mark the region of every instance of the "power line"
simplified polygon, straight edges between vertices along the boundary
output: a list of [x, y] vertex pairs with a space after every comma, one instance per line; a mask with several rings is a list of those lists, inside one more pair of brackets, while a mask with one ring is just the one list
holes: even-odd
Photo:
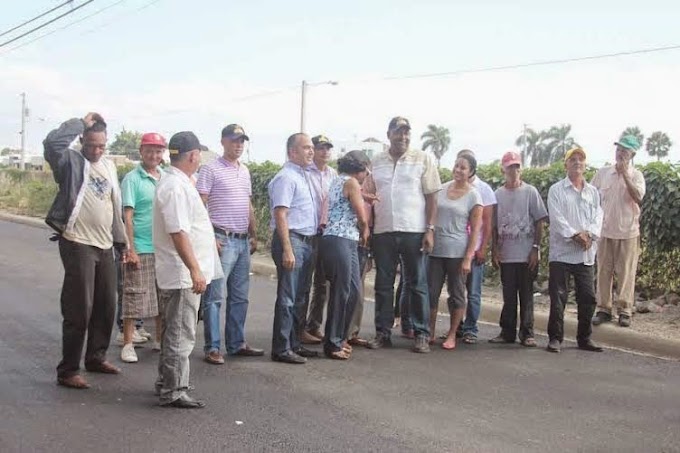
[[408, 75], [404, 76], [395, 76], [385, 77], [380, 80], [398, 80], [427, 78], [446, 77], [464, 74], [486, 72], [498, 71], [538, 66], [542, 66], [601, 59], [652, 53], [674, 50], [680, 49], [680, 45], [669, 45], [671, 46], [658, 47], [604, 54], [593, 55], [580, 57], [546, 60], [517, 64], [467, 69], [445, 72]]
[[0, 48], [1, 48], [24, 37], [29, 35], [66, 16], [71, 14], [85, 6], [93, 2], [95, 0], [87, 0], [87, 1], [56, 17], [18, 36], [0, 44]]
[[5, 53], [8, 53], [23, 47], [53, 34], [57, 32], [68, 28], [90, 18], [99, 14], [127, 0], [119, 0], [102, 8], [92, 13], [81, 18], [71, 22], [61, 27], [27, 41], [20, 44], [7, 50]]
[[74, 0], [68, 0], [63, 3], [54, 7], [51, 9], [22, 23], [4, 32], [0, 33], [0, 37], [4, 36], [22, 27], [55, 11], [72, 2]]
[[113, 18], [109, 21], [102, 24], [95, 28], [90, 29], [83, 32], [80, 34], [86, 34], [95, 32], [100, 30], [110, 25], [118, 20], [122, 19], [130, 15], [135, 14], [147, 8], [148, 8], [161, 1], [162, 0], [153, 0], [142, 6], [126, 13], [123, 13]]

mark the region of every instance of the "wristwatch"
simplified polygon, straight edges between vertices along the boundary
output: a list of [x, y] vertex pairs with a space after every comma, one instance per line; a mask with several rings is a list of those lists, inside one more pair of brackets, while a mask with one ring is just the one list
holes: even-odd
[[533, 248], [537, 250], [541, 249], [539, 248], [541, 247], [537, 244], [533, 244], [532, 247]]
[[433, 224], [427, 224], [426, 227], [427, 230], [434, 231], [435, 227]]

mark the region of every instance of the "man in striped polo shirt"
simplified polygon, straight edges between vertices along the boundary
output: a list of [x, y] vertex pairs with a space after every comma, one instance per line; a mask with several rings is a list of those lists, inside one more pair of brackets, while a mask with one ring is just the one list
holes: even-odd
[[200, 170], [196, 187], [207, 207], [220, 252], [220, 257], [225, 279], [214, 280], [209, 284], [203, 297], [203, 315], [205, 344], [204, 349], [206, 362], [219, 365], [225, 362], [220, 350], [220, 309], [226, 293], [225, 344], [227, 354], [231, 356], [263, 356], [264, 350], [250, 347], [245, 340], [245, 323], [248, 305], [250, 256], [256, 249], [256, 223], [251, 199], [252, 191], [249, 169], [239, 161], [244, 149], [244, 142], [249, 139], [242, 127], [236, 124], [230, 124], [223, 129], [221, 142], [224, 150], [223, 156], [204, 166]]

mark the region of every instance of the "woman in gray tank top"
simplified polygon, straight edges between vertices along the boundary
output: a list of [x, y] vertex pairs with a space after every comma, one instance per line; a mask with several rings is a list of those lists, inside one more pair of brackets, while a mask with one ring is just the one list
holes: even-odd
[[471, 272], [471, 264], [481, 227], [482, 205], [481, 196], [469, 182], [469, 178], [475, 174], [477, 165], [475, 158], [469, 155], [461, 155], [456, 161], [453, 170], [453, 181], [444, 184], [437, 196], [437, 218], [434, 231], [434, 247], [428, 262], [428, 281], [430, 301], [430, 323], [431, 339], [436, 338], [435, 331], [438, 304], [444, 281], [447, 280], [448, 298], [448, 305], [450, 316], [450, 328], [442, 345], [442, 349], [453, 350], [456, 346], [456, 331], [464, 314], [466, 302], [465, 291], [466, 276]]

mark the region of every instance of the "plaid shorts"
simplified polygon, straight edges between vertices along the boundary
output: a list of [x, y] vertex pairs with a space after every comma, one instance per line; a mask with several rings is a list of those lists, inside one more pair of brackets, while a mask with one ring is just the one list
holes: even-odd
[[123, 265], [123, 286], [122, 309], [122, 318], [128, 318], [138, 319], [151, 318], [157, 316], [159, 312], [158, 307], [158, 295], [155, 276], [155, 263], [154, 254], [138, 254], [141, 266], [138, 269], [128, 264]]

